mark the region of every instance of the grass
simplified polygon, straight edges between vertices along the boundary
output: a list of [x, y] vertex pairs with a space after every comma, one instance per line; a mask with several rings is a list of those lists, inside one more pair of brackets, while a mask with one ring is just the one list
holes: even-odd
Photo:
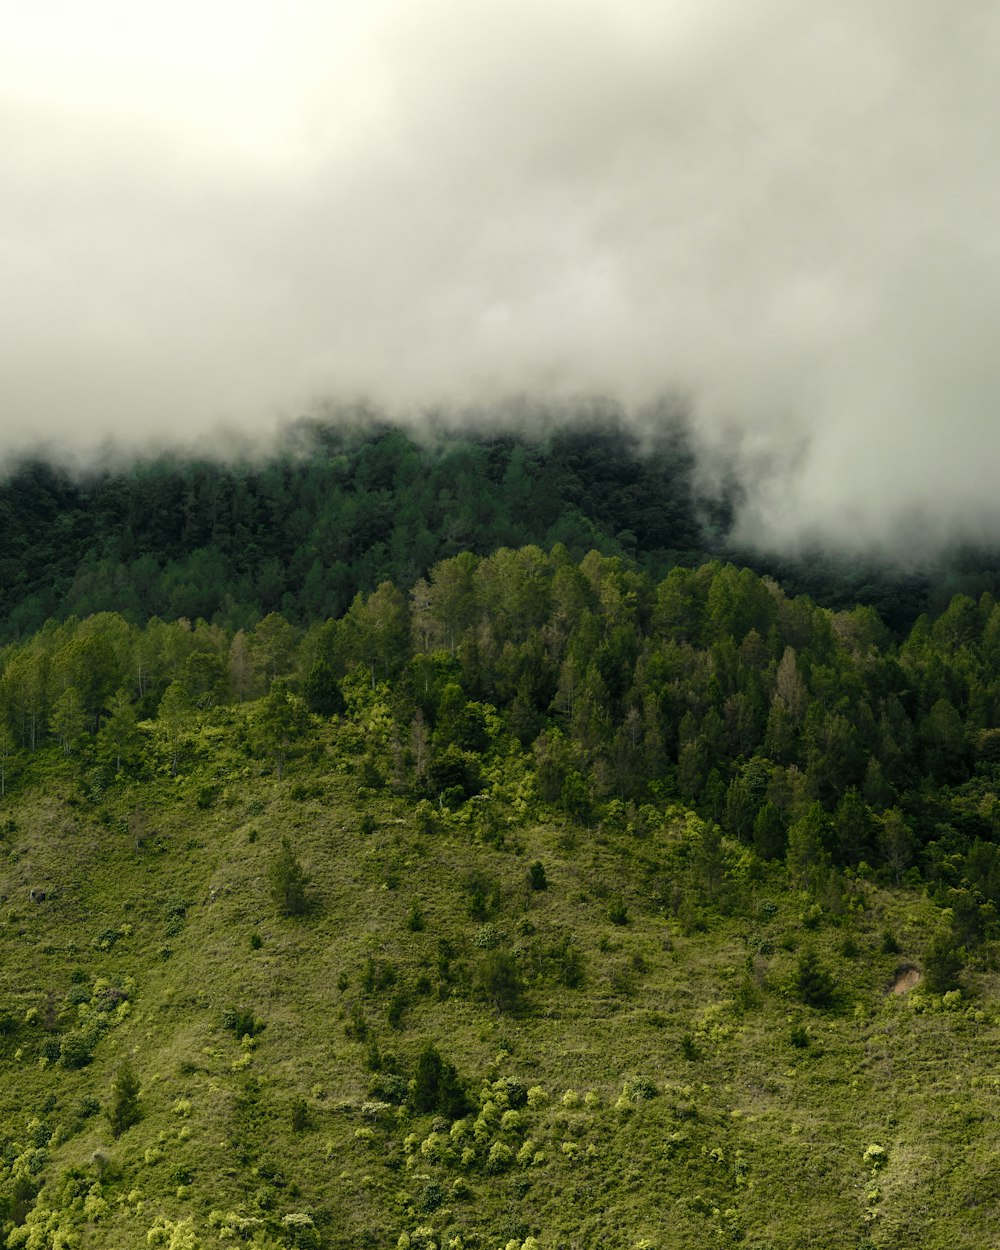
[[[979, 1247], [1000, 1241], [994, 1157], [1000, 1095], [991, 1060], [998, 1040], [996, 975], [985, 956], [957, 1000], [887, 993], [900, 966], [918, 962], [938, 917], [924, 895], [856, 880], [826, 909], [789, 890], [781, 872], [753, 865], [730, 847], [729, 897], [709, 898], [692, 883], [683, 812], [644, 835], [553, 824], [531, 808], [483, 838], [465, 810], [435, 814], [430, 832], [412, 800], [358, 788], [352, 757], [327, 725], [313, 758], [291, 765], [280, 783], [217, 732], [180, 773], [112, 784], [95, 797], [70, 759], [39, 754], [2, 813], [17, 826], [7, 834], [0, 935], [0, 1004], [10, 1025], [0, 1040], [0, 1108], [4, 1127], [0, 1195], [10, 1224], [35, 1209], [9, 1243], [37, 1250], [69, 1231], [79, 1247], [174, 1246], [278, 1245], [503, 1247], [535, 1236], [540, 1247], [680, 1247], [706, 1242], [754, 1247]], [[475, 1105], [464, 1128], [390, 1104], [374, 1090], [406, 1080], [427, 1041], [458, 1069]], [[304, 916], [279, 915], [267, 879], [286, 836], [310, 881]], [[497, 951], [512, 955], [524, 989], [518, 1012], [499, 1012], [480, 989], [483, 967]], [[107, 1116], [113, 1078], [126, 1059], [139, 1078], [141, 1119], [114, 1138]], [[831, 1006], [813, 1009], [792, 993], [799, 953], [808, 946], [834, 978]], [[91, 1063], [67, 1068], [53, 1044], [91, 1025], [97, 1030]], [[548, 889], [531, 888], [531, 864], [543, 864]], [[241, 1038], [232, 1023], [250, 1019], [253, 1036]]]

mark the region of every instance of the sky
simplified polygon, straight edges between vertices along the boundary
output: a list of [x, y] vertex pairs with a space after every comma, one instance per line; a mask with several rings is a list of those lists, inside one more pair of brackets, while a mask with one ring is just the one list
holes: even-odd
[[1000, 148], [1000, 7], [978, 0], [951, 7], [925, 0], [836, 0], [821, 6], [782, 0], [251, 0], [242, 1], [38, 0], [0, 10], [0, 458], [43, 445], [54, 455], [105, 455], [109, 442], [136, 451], [222, 439], [221, 430], [262, 437], [297, 416], [364, 399], [405, 420], [436, 406], [482, 413], [512, 396], [563, 405], [603, 395], [644, 423], [668, 395], [689, 411], [706, 481], [734, 472], [746, 488], [736, 538], [783, 551], [812, 543], [897, 556], [963, 539], [1000, 540], [1000, 419]]

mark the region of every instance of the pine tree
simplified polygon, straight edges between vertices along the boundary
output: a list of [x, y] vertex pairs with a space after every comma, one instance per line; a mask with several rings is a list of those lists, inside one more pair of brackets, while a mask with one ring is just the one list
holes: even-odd
[[308, 901], [306, 891], [309, 881], [299, 862], [289, 839], [284, 836], [280, 854], [271, 866], [269, 874], [269, 884], [272, 897], [281, 914], [288, 916], [304, 915], [308, 908]]
[[126, 1060], [119, 1065], [112, 1081], [111, 1090], [111, 1102], [106, 1112], [113, 1136], [118, 1137], [128, 1128], [138, 1122], [141, 1117], [139, 1102], [140, 1088], [138, 1079], [130, 1063]]

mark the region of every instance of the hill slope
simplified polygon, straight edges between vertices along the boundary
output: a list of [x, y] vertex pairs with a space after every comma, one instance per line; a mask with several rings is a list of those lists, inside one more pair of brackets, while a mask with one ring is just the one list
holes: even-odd
[[[669, 1247], [709, 1242], [759, 1247], [984, 1246], [1000, 1239], [993, 1147], [998, 1125], [996, 978], [984, 956], [968, 974], [967, 994], [889, 993], [900, 968], [919, 963], [937, 924], [937, 909], [917, 890], [888, 890], [850, 873], [818, 894], [791, 889], [788, 875], [677, 806], [586, 826], [544, 807], [533, 793], [530, 757], [512, 742], [486, 763], [489, 794], [503, 801], [500, 820], [487, 820], [474, 799], [450, 811], [369, 784], [364, 757], [382, 696], [357, 694], [345, 717], [311, 722], [305, 751], [280, 779], [252, 747], [257, 704], [210, 710], [189, 726], [177, 776], [154, 724], [145, 726], [147, 772], [105, 783], [97, 769], [54, 748], [34, 754], [5, 806], [0, 1093], [4, 1139], [0, 1199], [11, 1246], [394, 1246], [416, 1246]], [[302, 914], [282, 915], [275, 873], [285, 838], [310, 881]], [[139, 1082], [138, 1120], [113, 1135], [114, 1082], [126, 1059]]]

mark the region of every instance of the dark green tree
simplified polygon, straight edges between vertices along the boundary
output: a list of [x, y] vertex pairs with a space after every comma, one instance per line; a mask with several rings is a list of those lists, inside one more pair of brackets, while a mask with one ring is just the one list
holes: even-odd
[[806, 948], [799, 954], [796, 964], [793, 983], [795, 992], [800, 999], [808, 1005], [816, 1007], [824, 1007], [831, 1004], [835, 995], [835, 983], [829, 972], [822, 967], [817, 952], [811, 948]]
[[112, 1080], [111, 1089], [111, 1099], [106, 1113], [113, 1136], [118, 1137], [128, 1128], [137, 1123], [141, 1119], [140, 1098], [140, 1088], [138, 1079], [130, 1063], [126, 1060], [119, 1065]]
[[271, 865], [268, 876], [268, 882], [272, 898], [281, 914], [288, 917], [303, 915], [308, 909], [307, 888], [309, 881], [297, 857], [289, 839], [284, 837], [281, 844], [281, 850]]
[[476, 985], [482, 997], [502, 1013], [515, 1014], [522, 1008], [524, 1000], [524, 983], [515, 956], [498, 949], [487, 952], [476, 970]]
[[449, 1119], [459, 1119], [468, 1109], [468, 1100], [455, 1068], [452, 1064], [443, 1059], [433, 1044], [427, 1043], [418, 1055], [414, 1077], [411, 1083], [409, 1098], [410, 1106], [418, 1113], [437, 1112]]
[[785, 852], [786, 842], [785, 824], [780, 810], [773, 802], [765, 801], [759, 810], [754, 820], [753, 831], [753, 843], [758, 854], [765, 859], [772, 860], [781, 858]]
[[924, 981], [927, 989], [936, 994], [942, 994], [958, 987], [960, 974], [964, 964], [964, 952], [960, 947], [951, 926], [943, 925], [935, 931], [925, 950], [923, 960]]
[[273, 761], [278, 781], [282, 778], [286, 761], [299, 745], [309, 730], [309, 713], [302, 699], [290, 692], [284, 682], [276, 681], [267, 695], [257, 706], [255, 721], [255, 736], [260, 750]]
[[344, 712], [345, 704], [343, 693], [333, 665], [326, 659], [320, 658], [314, 662], [303, 683], [302, 692], [310, 711], [327, 718]]
[[98, 746], [103, 757], [109, 761], [114, 761], [115, 772], [120, 772], [124, 763], [130, 761], [137, 753], [140, 737], [137, 727], [135, 710], [126, 690], [121, 689], [113, 695], [108, 707], [108, 711], [98, 735]]

